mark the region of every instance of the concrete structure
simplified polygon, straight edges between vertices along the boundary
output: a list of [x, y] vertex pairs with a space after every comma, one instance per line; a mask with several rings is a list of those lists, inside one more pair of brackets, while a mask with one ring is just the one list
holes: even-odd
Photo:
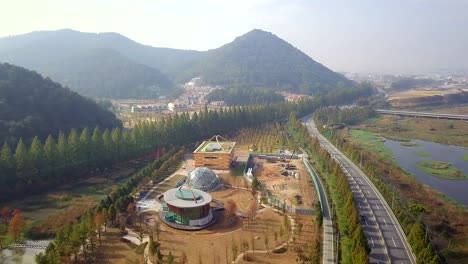
[[182, 186], [178, 188], [171, 189], [164, 193], [163, 199], [164, 199], [162, 220], [167, 224], [175, 228], [189, 230], [194, 230], [201, 229], [211, 224], [214, 220], [212, 210], [210, 205], [212, 198], [208, 193], [185, 186]]
[[207, 167], [211, 169], [229, 169], [234, 159], [234, 150], [235, 142], [228, 141], [220, 136], [214, 136], [209, 140], [203, 142], [193, 153], [194, 158], [195, 162], [195, 167]]
[[421, 112], [404, 111], [390, 110], [376, 109], [375, 111], [378, 113], [382, 114], [395, 115], [404, 116], [408, 116], [420, 118], [431, 118], [442, 119], [461, 120], [468, 121], [468, 115], [448, 114], [433, 113]]

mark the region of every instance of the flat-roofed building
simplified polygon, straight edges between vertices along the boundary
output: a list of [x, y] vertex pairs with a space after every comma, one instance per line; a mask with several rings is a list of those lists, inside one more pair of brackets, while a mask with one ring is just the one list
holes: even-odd
[[234, 150], [235, 142], [228, 141], [220, 136], [213, 136], [210, 140], [204, 141], [202, 143], [193, 153], [195, 163], [195, 167], [207, 167], [211, 169], [229, 169], [234, 159]]

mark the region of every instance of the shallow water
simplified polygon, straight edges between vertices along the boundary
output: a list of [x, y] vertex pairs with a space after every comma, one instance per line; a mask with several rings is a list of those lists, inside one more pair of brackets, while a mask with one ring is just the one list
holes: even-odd
[[[456, 146], [445, 145], [437, 143], [419, 140], [411, 140], [418, 146], [402, 146], [400, 141], [386, 140], [385, 145], [390, 149], [399, 165], [404, 169], [414, 175], [418, 181], [444, 194], [462, 204], [468, 207], [468, 180], [452, 180], [444, 179], [430, 175], [418, 169], [417, 166], [422, 160], [434, 160], [448, 162], [464, 173], [468, 175], [468, 162], [463, 159], [464, 154], [468, 154], [468, 148]], [[424, 151], [429, 153], [429, 157], [422, 157], [417, 154], [418, 151]]]
[[[46, 251], [43, 249], [28, 249], [19, 248], [15, 249], [5, 249], [0, 251], [0, 263], [11, 264], [31, 264], [35, 263], [35, 256], [40, 253]], [[24, 243], [28, 244], [44, 245], [46, 246], [53, 240], [47, 240], [35, 241], [29, 240]]]

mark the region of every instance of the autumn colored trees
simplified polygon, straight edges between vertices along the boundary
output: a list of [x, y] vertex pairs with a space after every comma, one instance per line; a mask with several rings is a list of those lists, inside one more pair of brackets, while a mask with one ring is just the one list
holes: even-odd
[[225, 218], [233, 220], [235, 218], [233, 218], [237, 209], [237, 204], [233, 201], [235, 200], [229, 199], [226, 203], [224, 209], [224, 214]]
[[[114, 222], [118, 217], [125, 227], [129, 215], [137, 209], [132, 205], [134, 201], [131, 195], [135, 190], [139, 183], [145, 178], [153, 177], [159, 181], [163, 180], [153, 173], [168, 163], [172, 164], [179, 162], [184, 153], [184, 149], [172, 149], [153, 162], [136, 173], [121, 187], [102, 200], [99, 206], [88, 211], [75, 222], [58, 231], [55, 241], [50, 244], [44, 253], [38, 255], [36, 259], [36, 263], [44, 263], [59, 264], [71, 259], [77, 259], [80, 254], [86, 260], [89, 252], [93, 252], [96, 246], [97, 238], [100, 242], [102, 234], [102, 227], [105, 227], [107, 222]], [[180, 158], [178, 161], [172, 158], [175, 156]]]
[[18, 242], [22, 237], [22, 233], [24, 230], [25, 225], [25, 221], [23, 216], [20, 210], [16, 208], [12, 210], [6, 206], [1, 209], [0, 214], [1, 218], [0, 227], [0, 249], [6, 245], [13, 242]]

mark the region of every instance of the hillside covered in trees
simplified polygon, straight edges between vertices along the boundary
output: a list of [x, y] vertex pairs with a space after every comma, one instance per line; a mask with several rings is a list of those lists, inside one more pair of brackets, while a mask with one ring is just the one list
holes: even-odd
[[65, 29], [56, 31], [40, 31], [17, 36], [0, 38], [0, 61], [7, 62], [29, 68], [54, 79], [74, 90], [89, 96], [115, 98], [154, 98], [160, 95], [172, 95], [178, 92], [172, 82], [183, 83], [194, 77], [201, 75], [206, 83], [228, 86], [243, 85], [255, 89], [285, 90], [313, 95], [326, 93], [330, 90], [354, 86], [353, 82], [321, 65], [290, 44], [271, 33], [256, 29], [219, 48], [203, 52], [146, 46], [131, 40], [117, 33], [86, 33]]
[[207, 51], [202, 58], [197, 61], [185, 71], [185, 78], [201, 75], [206, 82], [211, 84], [228, 85], [236, 84], [267, 88], [274, 90], [288, 90], [308, 94], [323, 94], [333, 89], [353, 86], [354, 84], [343, 76], [334, 72], [317, 62], [295, 47], [271, 33], [256, 29], [217, 49]]
[[39, 31], [17, 36], [0, 38], [0, 61], [22, 66], [36, 71], [57, 81], [73, 90], [89, 96], [115, 98], [128, 98], [155, 97], [159, 95], [170, 95], [176, 87], [165, 74], [161, 73], [159, 69], [170, 69], [175, 68], [196, 56], [197, 52], [150, 47], [135, 42], [119, 34], [113, 33], [104, 33], [100, 34], [86, 33], [66, 29], [54, 31]]
[[103, 128], [120, 126], [120, 123], [113, 114], [99, 106], [93, 101], [63, 87], [47, 78], [46, 79], [35, 72], [27, 70], [23, 68], [8, 64], [0, 64], [0, 142], [8, 141], [13, 142], [20, 138], [27, 139], [37, 136], [43, 138], [50, 134], [58, 134], [59, 131], [68, 131], [73, 128], [79, 128], [99, 126]]
[[156, 98], [163, 95], [168, 95], [177, 93], [181, 89], [177, 89], [174, 83], [158, 70], [145, 65], [134, 62], [113, 49], [93, 49], [70, 57], [61, 61], [51, 67], [49, 71], [51, 76], [63, 85], [70, 87], [81, 94], [88, 96], [104, 98]]
[[211, 102], [212, 101], [224, 101], [228, 105], [246, 105], [253, 104], [268, 103], [279, 102], [284, 101], [284, 97], [281, 95], [270, 91], [265, 89], [252, 89], [248, 87], [244, 86], [237, 86], [223, 89], [217, 89], [211, 92], [207, 96], [207, 100]]

